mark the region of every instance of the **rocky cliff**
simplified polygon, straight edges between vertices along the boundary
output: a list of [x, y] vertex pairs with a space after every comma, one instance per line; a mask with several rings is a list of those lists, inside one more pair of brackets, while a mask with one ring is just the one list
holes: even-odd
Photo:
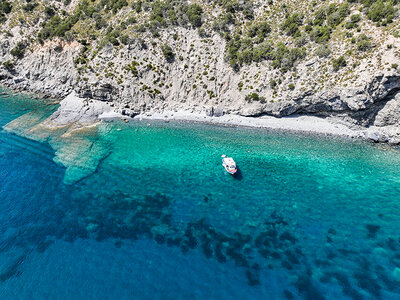
[[260, 1], [199, 1], [195, 2], [177, 1], [116, 1], [112, 0], [90, 1], [21, 1], [13, 2], [10, 9], [3, 9], [0, 37], [0, 83], [14, 88], [60, 98], [65, 97], [74, 91], [81, 97], [104, 101], [117, 111], [130, 116], [142, 113], [183, 110], [210, 115], [235, 114], [245, 116], [258, 116], [269, 115], [279, 117], [302, 114], [333, 118], [352, 127], [367, 128], [367, 136], [376, 141], [400, 143], [400, 73], [398, 69], [400, 42], [398, 27], [397, 6], [385, 1], [284, 1], [279, 3]]

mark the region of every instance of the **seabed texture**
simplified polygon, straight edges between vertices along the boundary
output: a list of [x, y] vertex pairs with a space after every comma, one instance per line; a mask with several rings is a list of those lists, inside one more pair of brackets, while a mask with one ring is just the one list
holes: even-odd
[[[397, 148], [335, 138], [325, 138], [244, 128], [230, 128], [188, 123], [146, 121], [102, 123], [89, 129], [73, 130], [69, 128], [47, 129], [40, 124], [55, 110], [58, 105], [20, 95], [0, 97], [0, 125], [5, 129], [0, 132], [0, 298], [7, 299], [132, 299], [400, 299], [400, 152]], [[220, 158], [221, 153], [234, 157], [240, 170], [238, 176], [232, 177], [223, 170]]]

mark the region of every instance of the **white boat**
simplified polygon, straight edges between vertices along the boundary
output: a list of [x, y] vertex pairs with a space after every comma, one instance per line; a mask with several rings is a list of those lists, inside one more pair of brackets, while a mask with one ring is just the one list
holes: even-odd
[[227, 155], [222, 155], [222, 164], [227, 172], [232, 175], [236, 174], [237, 171], [237, 167], [235, 161], [230, 157], [225, 156]]

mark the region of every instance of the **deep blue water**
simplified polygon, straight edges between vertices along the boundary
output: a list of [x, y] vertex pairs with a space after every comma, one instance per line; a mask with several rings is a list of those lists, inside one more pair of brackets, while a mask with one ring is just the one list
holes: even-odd
[[[400, 299], [400, 150], [356, 141], [272, 132], [264, 130], [210, 126], [198, 124], [153, 122], [107, 123], [85, 130], [58, 129], [50, 131], [39, 124], [57, 108], [56, 104], [22, 95], [0, 96], [0, 137], [0, 299]], [[223, 171], [220, 154], [233, 155], [241, 172], [235, 179]]]

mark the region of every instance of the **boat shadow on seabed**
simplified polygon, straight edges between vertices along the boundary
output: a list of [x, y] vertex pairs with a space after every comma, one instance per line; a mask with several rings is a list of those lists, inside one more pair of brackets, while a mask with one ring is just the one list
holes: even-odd
[[241, 181], [243, 179], [243, 175], [242, 174], [241, 169], [237, 168], [237, 172], [232, 176], [235, 180]]

